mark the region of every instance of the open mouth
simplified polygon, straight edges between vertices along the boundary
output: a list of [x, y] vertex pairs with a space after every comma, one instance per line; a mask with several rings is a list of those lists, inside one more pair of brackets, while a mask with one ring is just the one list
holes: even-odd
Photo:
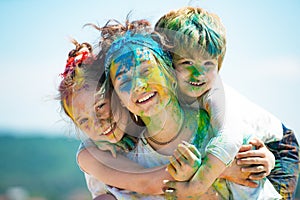
[[157, 92], [154, 92], [150, 93], [142, 98], [138, 99], [136, 102], [136, 103], [141, 104], [145, 104], [146, 103], [155, 96], [156, 96]]
[[198, 86], [196, 87], [202, 86], [206, 83], [204, 82], [197, 82], [189, 81], [188, 83], [193, 86]]
[[104, 135], [108, 135], [113, 132], [116, 128], [116, 122], [115, 122], [111, 124], [112, 125], [108, 127], [102, 134]]

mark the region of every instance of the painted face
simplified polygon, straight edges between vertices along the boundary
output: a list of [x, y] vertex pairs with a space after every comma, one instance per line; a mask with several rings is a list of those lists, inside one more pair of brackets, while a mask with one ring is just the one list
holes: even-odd
[[170, 95], [170, 84], [163, 73], [154, 56], [148, 48], [136, 48], [135, 50], [124, 54], [113, 60], [110, 71], [110, 76], [116, 92], [119, 97], [128, 110], [137, 115], [148, 117], [158, 113], [167, 105], [171, 98]]
[[84, 88], [76, 92], [73, 97], [73, 113], [76, 125], [94, 141], [105, 141], [113, 143], [120, 141], [124, 134], [124, 131], [126, 127], [127, 116], [118, 112], [116, 112], [112, 117], [111, 111], [110, 102], [109, 98], [105, 98], [97, 96], [95, 96], [95, 90], [87, 89]]
[[196, 100], [197, 97], [199, 97], [212, 88], [213, 84], [217, 77], [218, 73], [218, 63], [217, 58], [212, 58], [207, 55], [202, 55], [197, 51], [193, 49], [184, 49], [180, 51], [179, 55], [174, 55], [173, 60], [174, 65], [176, 70], [176, 74], [178, 81], [178, 86], [180, 91], [182, 95], [186, 96], [187, 98]]

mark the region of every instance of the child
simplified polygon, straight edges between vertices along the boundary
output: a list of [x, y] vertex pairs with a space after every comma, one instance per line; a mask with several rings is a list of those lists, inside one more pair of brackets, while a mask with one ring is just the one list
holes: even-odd
[[[222, 64], [226, 49], [225, 30], [218, 17], [199, 8], [186, 7], [169, 13], [163, 16], [156, 24], [156, 31], [165, 34], [171, 43], [169, 49], [172, 54], [180, 91], [182, 96], [179, 96], [183, 102], [193, 106], [198, 105], [208, 111], [210, 115], [212, 124], [215, 134], [206, 148], [206, 152], [211, 160], [219, 164], [219, 166], [210, 168], [204, 163], [189, 183], [177, 183], [175, 188], [183, 190], [183, 186], [191, 186], [194, 182], [196, 187], [202, 189], [216, 177], [214, 173], [220, 173], [224, 168], [230, 164], [242, 143], [248, 142], [250, 138], [254, 135], [276, 148], [278, 153], [281, 149], [277, 143], [286, 143], [285, 137], [292, 138], [293, 148], [288, 148], [291, 155], [289, 161], [282, 163], [284, 157], [278, 158], [279, 153], [275, 154], [277, 162], [280, 166], [282, 173], [289, 174], [282, 183], [281, 177], [271, 178], [271, 181], [283, 198], [293, 198], [298, 176], [298, 145], [295, 136], [283, 126], [280, 121], [262, 109], [247, 100], [232, 89], [225, 85], [225, 97], [224, 97], [222, 85], [218, 76], [218, 72]], [[231, 193], [231, 197], [238, 199], [249, 199], [266, 198], [265, 194], [260, 193], [253, 189], [247, 189], [238, 185], [227, 182], [227, 186]], [[174, 178], [180, 176], [174, 172], [180, 173], [180, 168], [177, 162], [178, 159], [181, 165], [186, 165], [177, 158], [182, 154], [178, 148], [177, 153], [168, 168]], [[199, 192], [199, 190], [186, 190], [187, 195], [194, 194], [189, 192]], [[290, 164], [293, 170], [284, 172]], [[262, 181], [259, 186], [264, 188], [267, 184]], [[168, 182], [167, 186], [173, 186], [174, 182]], [[284, 136], [282, 140], [282, 132]], [[277, 198], [276, 195], [272, 198]]]
[[[99, 66], [102, 58], [97, 58], [93, 55], [91, 45], [87, 43], [79, 44], [76, 40], [72, 40], [73, 44], [77, 46], [74, 50], [70, 51], [64, 73], [60, 74], [63, 78], [60, 85], [59, 89], [61, 105], [67, 116], [70, 117], [77, 127], [87, 135], [89, 139], [84, 142], [85, 145], [89, 146], [89, 142], [95, 141], [98, 149], [115, 151], [114, 149], [118, 148], [127, 151], [132, 149], [136, 143], [136, 139], [130, 136], [124, 135], [128, 120], [126, 113], [123, 109], [115, 111], [115, 115], [112, 117], [110, 106], [110, 99], [108, 94], [100, 91], [103, 90], [104, 77], [100, 78], [103, 72]], [[91, 190], [93, 198], [107, 192], [106, 186], [89, 174], [85, 173], [87, 184]], [[107, 181], [108, 184], [113, 184], [120, 181], [115, 178], [115, 182]], [[101, 181], [106, 181], [105, 176]], [[103, 169], [109, 170], [109, 167]]]

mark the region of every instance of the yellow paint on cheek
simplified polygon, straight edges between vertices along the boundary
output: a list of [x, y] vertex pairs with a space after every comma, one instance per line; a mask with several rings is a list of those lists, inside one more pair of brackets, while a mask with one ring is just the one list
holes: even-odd
[[112, 80], [112, 83], [115, 78], [116, 72], [118, 68], [117, 64], [113, 61], [111, 65], [110, 72], [110, 76]]

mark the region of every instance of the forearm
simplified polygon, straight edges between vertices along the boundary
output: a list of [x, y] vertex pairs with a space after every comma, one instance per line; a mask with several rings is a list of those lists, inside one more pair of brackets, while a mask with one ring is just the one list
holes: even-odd
[[196, 187], [194, 188], [197, 192], [200, 196], [201, 195], [205, 194], [212, 185], [214, 182], [222, 173], [226, 168], [226, 165], [220, 160], [214, 156], [208, 153], [207, 157], [200, 168], [197, 171], [190, 181], [197, 183], [193, 185]]
[[141, 193], [150, 194], [161, 194], [163, 185], [162, 180], [166, 179], [170, 179], [170, 175], [165, 171], [165, 166], [147, 169], [142, 167], [136, 163], [124, 157], [125, 156], [118, 155], [117, 159], [113, 158], [110, 153], [105, 152], [101, 151], [96, 148], [90, 148], [87, 150], [83, 150], [78, 156], [78, 161], [79, 165], [83, 170], [92, 175], [100, 181], [112, 186]]

